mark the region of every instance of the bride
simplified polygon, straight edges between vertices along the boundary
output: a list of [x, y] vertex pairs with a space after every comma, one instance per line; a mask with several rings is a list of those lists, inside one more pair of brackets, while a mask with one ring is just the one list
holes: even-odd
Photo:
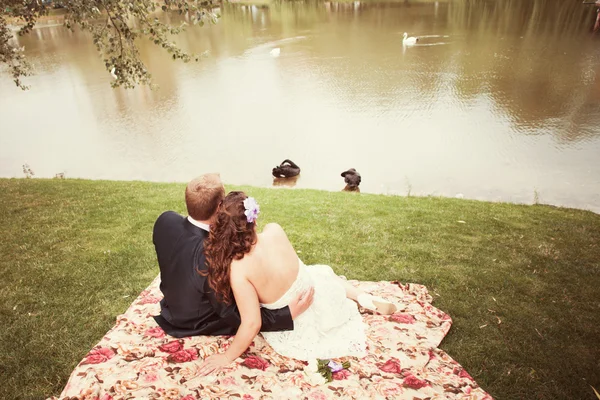
[[260, 209], [255, 199], [235, 190], [226, 196], [219, 208], [215, 222], [205, 243], [205, 251], [208, 267], [208, 282], [220, 301], [230, 303], [234, 297], [241, 317], [241, 324], [233, 341], [225, 352], [208, 357], [201, 366], [201, 375], [210, 374], [231, 363], [247, 349], [261, 329], [260, 307], [275, 309], [286, 306], [298, 294], [314, 286], [314, 300], [310, 308], [294, 321], [294, 330], [282, 332], [262, 332], [264, 338], [274, 350], [284, 356], [305, 360], [367, 355], [365, 327], [355, 302], [366, 308], [384, 314], [392, 314], [397, 308], [384, 300], [361, 291], [336, 275], [330, 267], [324, 265], [306, 266], [300, 260], [282, 228], [275, 223], [267, 224], [262, 233], [257, 233], [255, 222]]

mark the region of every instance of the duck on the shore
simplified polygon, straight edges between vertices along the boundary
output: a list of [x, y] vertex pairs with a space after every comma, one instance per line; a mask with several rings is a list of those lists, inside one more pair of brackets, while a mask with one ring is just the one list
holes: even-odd
[[273, 168], [272, 171], [272, 175], [276, 178], [288, 178], [293, 177], [299, 175], [301, 171], [299, 166], [292, 161], [286, 158], [280, 165]]
[[349, 170], [342, 172], [341, 176], [343, 177], [346, 184], [346, 187], [342, 190], [347, 191], [360, 192], [359, 186], [361, 182], [361, 175], [353, 168], [349, 169]]

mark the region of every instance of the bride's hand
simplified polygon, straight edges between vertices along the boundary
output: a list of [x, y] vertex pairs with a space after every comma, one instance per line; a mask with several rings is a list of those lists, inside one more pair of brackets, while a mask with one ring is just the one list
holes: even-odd
[[215, 374], [219, 372], [221, 368], [225, 367], [231, 363], [224, 353], [216, 354], [206, 358], [200, 367], [199, 374], [201, 376], [205, 376], [211, 374]]

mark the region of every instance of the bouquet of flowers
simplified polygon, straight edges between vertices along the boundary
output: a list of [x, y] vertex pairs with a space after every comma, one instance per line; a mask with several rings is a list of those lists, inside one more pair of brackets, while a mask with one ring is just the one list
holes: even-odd
[[348, 370], [350, 367], [350, 362], [346, 361], [342, 363], [338, 363], [332, 360], [322, 359], [318, 359], [314, 361], [309, 361], [308, 365], [305, 369], [305, 374], [309, 383], [314, 386], [331, 382], [335, 379], [338, 380], [345, 379], [350, 375]]

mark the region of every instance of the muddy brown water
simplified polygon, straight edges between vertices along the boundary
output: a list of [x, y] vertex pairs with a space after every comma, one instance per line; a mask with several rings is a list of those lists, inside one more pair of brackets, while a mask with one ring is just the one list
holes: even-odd
[[[109, 84], [111, 80], [86, 33], [73, 33], [51, 22], [18, 41], [36, 66], [36, 75], [26, 80], [32, 89], [21, 93], [6, 75], [0, 76], [0, 177], [24, 176], [22, 167], [26, 162], [39, 177], [50, 177], [62, 172], [68, 177], [128, 180], [185, 181], [202, 172], [219, 171], [227, 183], [273, 186], [271, 169], [285, 158], [291, 159], [303, 168], [295, 187], [340, 190], [345, 186], [339, 173], [354, 166], [362, 175], [362, 193], [433, 195], [525, 203], [540, 202], [600, 211], [600, 40], [589, 33], [595, 17], [595, 9], [570, 0], [507, 0], [501, 1], [379, 2], [284, 2], [261, 6], [223, 4], [218, 25], [190, 28], [177, 39], [184, 48], [207, 55], [200, 63], [178, 64], [150, 43], [140, 42], [141, 52], [160, 89], [113, 90]], [[421, 38], [416, 46], [403, 46], [403, 32]]]

